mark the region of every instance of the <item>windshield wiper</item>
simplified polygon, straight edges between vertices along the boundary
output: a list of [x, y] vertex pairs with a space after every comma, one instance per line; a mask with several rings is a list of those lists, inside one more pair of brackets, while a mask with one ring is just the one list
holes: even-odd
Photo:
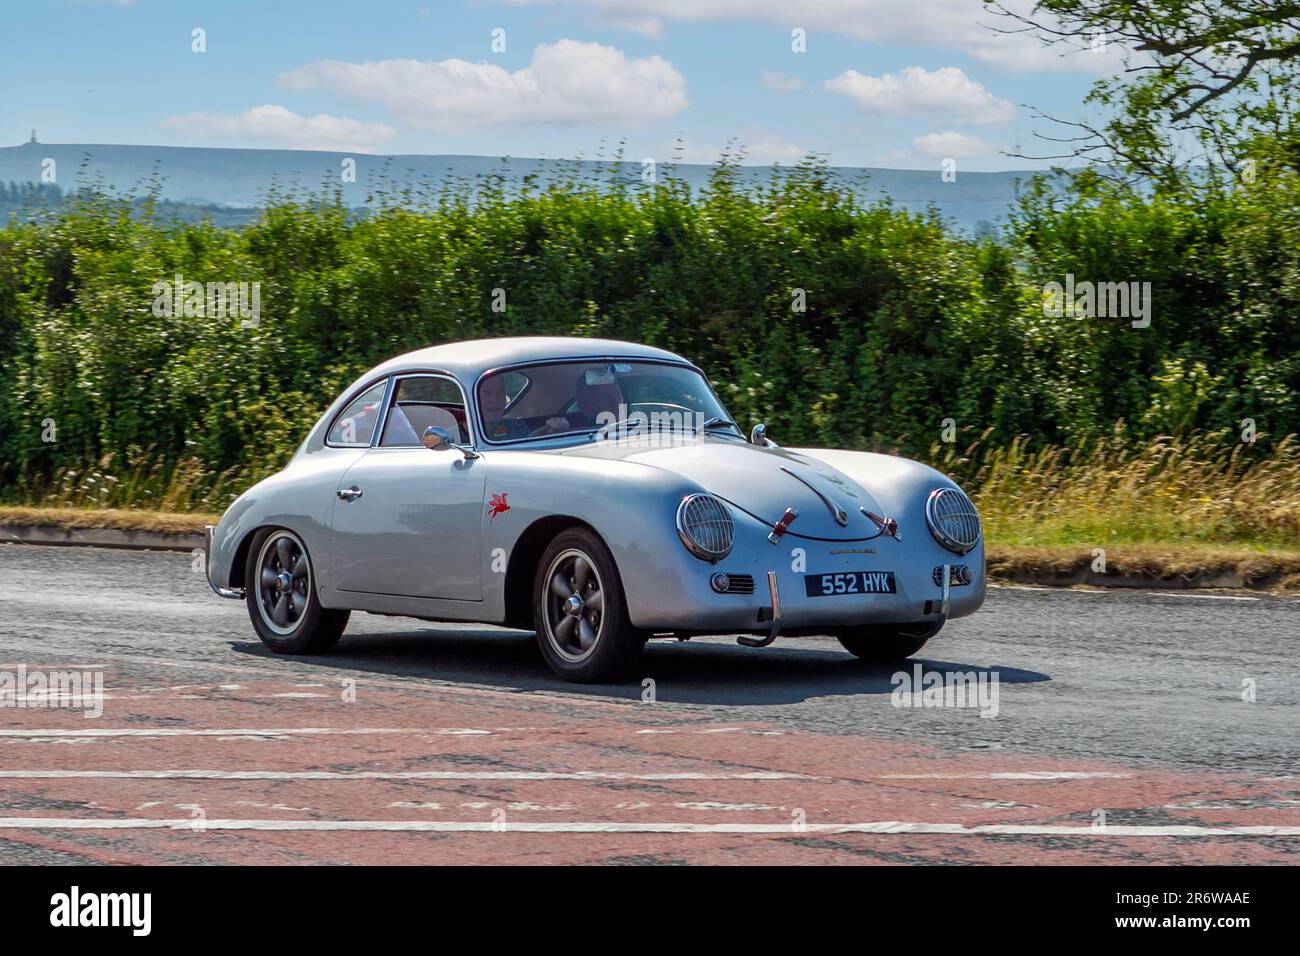
[[743, 433], [736, 423], [723, 417], [712, 417], [703, 422], [700, 427], [700, 431], [707, 431], [712, 429], [725, 427], [734, 429], [743, 436]]

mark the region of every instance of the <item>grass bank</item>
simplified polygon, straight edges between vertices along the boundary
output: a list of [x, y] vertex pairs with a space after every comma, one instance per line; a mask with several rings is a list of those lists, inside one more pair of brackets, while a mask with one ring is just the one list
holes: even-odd
[[[985, 551], [991, 580], [1050, 585], [1141, 586], [1167, 588], [1226, 588], [1300, 593], [1300, 549], [1216, 544], [1198, 541], [1125, 543], [1113, 543], [1100, 550], [1091, 541], [1028, 545], [1002, 543], [990, 537]], [[0, 528], [20, 531], [24, 528], [91, 529], [162, 534], [202, 534], [204, 525], [217, 523], [219, 515], [202, 513], [177, 513], [136, 509], [0, 506]], [[1033, 529], [1026, 529], [1025, 537], [1033, 537]]]

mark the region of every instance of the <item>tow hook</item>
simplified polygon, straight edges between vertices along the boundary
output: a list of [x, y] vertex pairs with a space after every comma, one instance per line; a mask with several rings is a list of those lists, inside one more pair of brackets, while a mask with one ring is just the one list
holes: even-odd
[[[768, 634], [761, 638], [756, 638], [742, 635], [737, 638], [738, 643], [745, 646], [758, 648], [767, 646], [774, 642], [780, 631], [782, 611], [775, 571], [767, 571], [767, 577], [771, 602], [771, 626]], [[791, 514], [791, 510], [786, 512], [787, 516]]]

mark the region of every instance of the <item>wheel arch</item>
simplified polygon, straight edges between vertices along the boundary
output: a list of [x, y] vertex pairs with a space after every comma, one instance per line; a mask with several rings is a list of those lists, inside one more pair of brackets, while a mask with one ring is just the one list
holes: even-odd
[[[290, 532], [295, 535], [306, 545], [306, 541], [300, 531], [285, 524], [271, 522], [256, 525], [244, 532], [234, 553], [229, 574], [228, 586], [235, 587], [243, 587], [245, 583], [247, 565], [250, 555], [253, 541], [259, 532], [266, 530], [282, 530]], [[313, 574], [317, 573], [314, 566]]]
[[253, 539], [263, 526], [252, 527], [242, 535], [232, 557], [226, 583], [226, 587], [244, 587], [246, 575], [246, 567]]
[[554, 537], [566, 529], [579, 527], [595, 535], [613, 556], [613, 551], [605, 537], [587, 521], [572, 515], [549, 515], [533, 521], [518, 537], [508, 560], [503, 588], [505, 615], [505, 626], [531, 630], [533, 625], [532, 590], [537, 567], [544, 551]]

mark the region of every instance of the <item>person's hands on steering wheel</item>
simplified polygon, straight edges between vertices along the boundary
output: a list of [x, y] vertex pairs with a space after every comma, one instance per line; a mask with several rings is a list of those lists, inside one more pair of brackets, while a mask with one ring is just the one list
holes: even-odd
[[560, 433], [570, 430], [571, 426], [567, 418], [560, 416], [552, 416], [542, 425], [530, 432], [528, 437], [536, 437]]

